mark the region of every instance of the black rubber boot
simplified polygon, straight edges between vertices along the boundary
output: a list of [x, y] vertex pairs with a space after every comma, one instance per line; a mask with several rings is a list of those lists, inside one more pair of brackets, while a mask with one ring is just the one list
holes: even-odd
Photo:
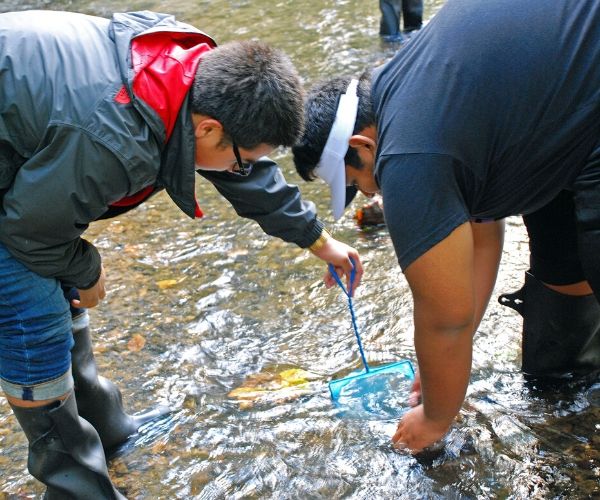
[[65, 401], [58, 401], [48, 406], [33, 408], [24, 408], [11, 405], [14, 413], [29, 441], [28, 469], [32, 475], [47, 486], [45, 498], [49, 500], [66, 500], [70, 499], [83, 500], [126, 499], [115, 488], [108, 475], [104, 451], [99, 437], [92, 425], [78, 415], [75, 400], [72, 393]]
[[136, 433], [140, 426], [150, 421], [169, 413], [170, 408], [161, 406], [142, 414], [133, 416], [127, 414], [123, 408], [121, 391], [110, 380], [98, 375], [96, 363], [94, 358], [89, 327], [85, 326], [73, 330], [74, 346], [71, 351], [72, 359], [72, 370], [75, 386], [75, 394], [79, 414], [93, 425], [99, 435], [105, 450], [110, 451]]
[[524, 286], [518, 291], [511, 294], [504, 294], [499, 297], [499, 302], [519, 312], [523, 318], [522, 357], [522, 369], [524, 373], [536, 376], [544, 375], [559, 376], [572, 372], [583, 373], [600, 368], [600, 307], [594, 295], [578, 296], [564, 295], [548, 288], [527, 271]]

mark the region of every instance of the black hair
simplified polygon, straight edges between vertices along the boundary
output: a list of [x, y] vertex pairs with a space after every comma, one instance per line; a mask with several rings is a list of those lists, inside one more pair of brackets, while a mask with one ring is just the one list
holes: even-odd
[[233, 139], [240, 148], [252, 149], [261, 144], [267, 144], [273, 146], [292, 146], [303, 131], [303, 91], [298, 73], [289, 58], [282, 52], [258, 41], [243, 41], [224, 44], [206, 53], [200, 62], [191, 91], [191, 105], [193, 113], [205, 115], [219, 121], [223, 127], [226, 144]]
[[[292, 148], [296, 170], [304, 180], [311, 181], [315, 179], [314, 170], [318, 164], [336, 115], [338, 105], [341, 94], [345, 93], [351, 79], [350, 77], [337, 77], [317, 84], [310, 89], [304, 108], [306, 122], [304, 132], [300, 140]], [[357, 92], [359, 99], [356, 122], [352, 133], [355, 134], [375, 123], [375, 118], [372, 108], [372, 103], [370, 95], [371, 85], [370, 72], [366, 72], [360, 77]], [[363, 166], [355, 149], [349, 146], [345, 159], [345, 163], [360, 169]]]

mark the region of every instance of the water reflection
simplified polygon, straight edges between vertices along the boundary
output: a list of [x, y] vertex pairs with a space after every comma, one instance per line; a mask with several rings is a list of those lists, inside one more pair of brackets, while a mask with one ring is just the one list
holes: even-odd
[[[524, 380], [519, 371], [520, 321], [515, 312], [492, 303], [475, 343], [473, 380], [461, 416], [439, 452], [416, 459], [396, 452], [389, 446], [396, 419], [378, 415], [346, 419], [329, 399], [327, 384], [332, 378], [361, 368], [344, 298], [337, 290], [326, 291], [319, 281], [324, 269], [306, 252], [267, 237], [252, 223], [240, 220], [207, 182], [198, 178], [197, 195], [207, 217], [198, 223], [188, 220], [161, 194], [122, 219], [94, 224], [91, 235], [104, 256], [110, 289], [107, 303], [91, 313], [99, 368], [121, 385], [129, 408], [140, 412], [150, 400], [172, 405], [172, 416], [147, 427], [110, 462], [111, 477], [129, 498], [474, 498], [579, 498], [600, 494], [599, 407], [590, 405], [588, 391], [598, 379], [577, 381], [557, 388], [539, 387]], [[326, 0], [269, 2], [262, 0], [175, 2], [142, 1], [130, 2], [27, 1], [0, 1], [0, 10], [31, 8], [71, 9], [105, 16], [114, 10], [149, 9], [170, 12], [216, 36], [219, 42], [237, 38], [261, 38], [288, 51], [309, 84], [318, 78], [359, 71], [390, 56], [397, 47], [382, 46], [377, 36], [379, 14], [376, 3]], [[369, 361], [376, 365], [407, 358], [414, 360], [410, 296], [385, 229], [360, 234], [350, 217], [332, 226], [337, 237], [354, 243], [363, 255], [368, 274], [354, 304]], [[4, 399], [0, 399], [0, 498], [39, 498], [43, 488], [25, 472], [26, 443]], [[497, 292], [514, 289], [521, 283], [528, 257], [525, 233], [518, 219], [510, 220]], [[327, 191], [321, 184], [300, 186], [327, 216]], [[288, 179], [297, 181], [287, 152], [277, 154]], [[443, 1], [427, 1], [429, 16]], [[239, 388], [254, 392], [253, 397], [240, 398]]]

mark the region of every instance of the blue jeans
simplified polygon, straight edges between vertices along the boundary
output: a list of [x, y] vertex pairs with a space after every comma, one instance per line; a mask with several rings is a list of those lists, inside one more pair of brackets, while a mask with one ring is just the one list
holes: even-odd
[[73, 388], [73, 382], [70, 369], [71, 363], [70, 351], [73, 345], [72, 325], [69, 304], [65, 298], [58, 280], [43, 277], [31, 271], [9, 253], [0, 242], [0, 385], [6, 394], [15, 398], [32, 401], [57, 398]]
[[420, 29], [422, 25], [423, 7], [423, 0], [380, 0], [379, 5], [381, 13], [380, 28], [380, 36], [400, 36], [400, 20], [403, 19], [403, 23], [404, 31], [411, 31]]

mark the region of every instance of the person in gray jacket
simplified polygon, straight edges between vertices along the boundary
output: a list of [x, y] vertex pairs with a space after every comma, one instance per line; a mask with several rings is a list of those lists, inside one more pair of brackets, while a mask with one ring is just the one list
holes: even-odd
[[[309, 249], [349, 279], [354, 260], [358, 271], [354, 286], [358, 285], [363, 270], [356, 250], [328, 236], [311, 203], [302, 200], [297, 188], [287, 184], [276, 164], [265, 158], [277, 145], [291, 146], [302, 131], [302, 90], [296, 70], [285, 55], [258, 42], [235, 42], [218, 47], [209, 36], [171, 16], [149, 12], [114, 14], [111, 20], [74, 13], [33, 11], [0, 14], [0, 384], [30, 444], [28, 465], [30, 472], [47, 486], [46, 498], [122, 498], [108, 476], [104, 451], [122, 442], [156, 411], [136, 418], [124, 412], [119, 389], [97, 374], [85, 308], [96, 306], [105, 296], [104, 272], [98, 249], [81, 237], [90, 222], [124, 213], [163, 189], [191, 219], [203, 215], [194, 197], [195, 171], [210, 180], [241, 216], [255, 219], [266, 233]], [[332, 275], [326, 275], [326, 285], [334, 285]]]

